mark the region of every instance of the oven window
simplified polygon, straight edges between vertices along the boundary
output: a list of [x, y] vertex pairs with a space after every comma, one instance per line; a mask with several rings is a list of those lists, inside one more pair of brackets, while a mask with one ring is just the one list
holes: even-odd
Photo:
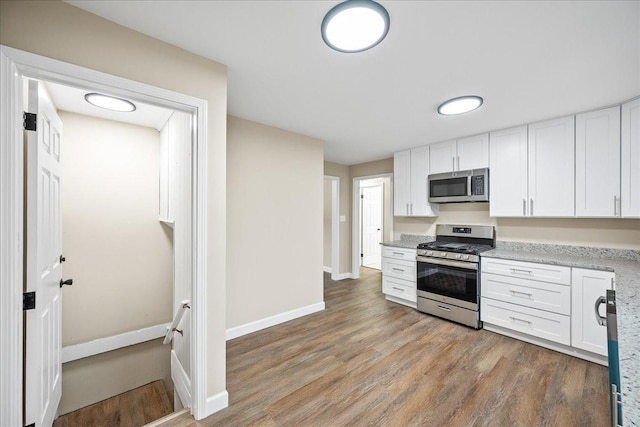
[[467, 196], [467, 177], [457, 177], [459, 178], [442, 179], [440, 180], [430, 181], [430, 197], [439, 197], [462, 196]]
[[419, 290], [475, 303], [477, 300], [477, 271], [448, 266], [432, 264], [425, 262], [417, 262], [417, 286]]

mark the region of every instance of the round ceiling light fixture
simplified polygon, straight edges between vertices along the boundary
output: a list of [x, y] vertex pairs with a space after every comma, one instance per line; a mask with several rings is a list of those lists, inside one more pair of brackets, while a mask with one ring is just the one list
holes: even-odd
[[365, 51], [379, 44], [386, 36], [389, 30], [390, 22], [389, 14], [383, 6], [372, 0], [348, 0], [333, 7], [326, 15], [322, 22], [321, 28], [322, 38], [328, 46], [337, 51], [347, 53], [353, 53]]
[[443, 103], [439, 106], [437, 110], [439, 114], [444, 115], [456, 115], [461, 114], [472, 111], [480, 107], [483, 103], [483, 98], [478, 96], [473, 96], [463, 96], [454, 98], [447, 101]]
[[95, 106], [106, 109], [114, 111], [123, 112], [132, 112], [136, 110], [136, 106], [131, 102], [127, 100], [106, 95], [98, 93], [87, 93], [84, 97], [87, 102]]

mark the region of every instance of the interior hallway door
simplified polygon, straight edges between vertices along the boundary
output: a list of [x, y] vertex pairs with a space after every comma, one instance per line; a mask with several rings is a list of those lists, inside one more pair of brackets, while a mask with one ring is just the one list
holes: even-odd
[[36, 427], [53, 425], [62, 393], [61, 384], [61, 312], [62, 260], [61, 171], [62, 122], [42, 83], [30, 79], [28, 90], [29, 103], [28, 108], [29, 113], [37, 113], [36, 131], [27, 131], [27, 174], [26, 197], [27, 202], [26, 265], [27, 291], [35, 293], [35, 308], [26, 311], [25, 398], [26, 426], [34, 423]]
[[362, 258], [362, 265], [366, 267], [381, 269], [381, 251], [380, 242], [382, 241], [383, 213], [383, 184], [374, 186], [361, 188], [362, 216], [361, 244]]

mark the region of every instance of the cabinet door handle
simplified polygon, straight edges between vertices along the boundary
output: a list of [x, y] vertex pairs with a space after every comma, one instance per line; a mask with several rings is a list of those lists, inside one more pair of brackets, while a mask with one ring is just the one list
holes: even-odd
[[405, 272], [404, 271], [403, 269], [396, 268], [392, 268], [392, 270], [401, 272]]
[[445, 311], [449, 312], [452, 310], [449, 308], [444, 306], [438, 305], [437, 304], [437, 308]]
[[523, 201], [523, 216], [526, 216], [526, 199], [521, 200]]
[[397, 255], [403, 256], [406, 254], [399, 252], [392, 252], [392, 254]]
[[398, 291], [404, 292], [404, 289], [400, 288], [393, 286], [395, 287], [391, 287], [395, 290], [399, 290]]
[[413, 203], [411, 203], [410, 206], [410, 215], [413, 215]]
[[409, 215], [409, 203], [407, 203], [406, 206], [406, 214]]
[[518, 321], [524, 323], [528, 324], [526, 325], [531, 325], [532, 323], [531, 321], [525, 320], [511, 316], [509, 316], [509, 320], [510, 318], [514, 323]]
[[533, 273], [532, 270], [521, 269], [517, 268], [510, 268], [511, 272], [514, 273], [519, 274], [517, 273], [524, 274], [531, 274]]
[[530, 293], [523, 292], [521, 291], [513, 290], [509, 290], [509, 291], [513, 296], [522, 295], [523, 295], [530, 298], [533, 295]]
[[458, 155], [457, 158], [457, 170], [460, 170], [460, 159]]
[[530, 200], [530, 215], [533, 216], [534, 214], [534, 202], [532, 198]]
[[600, 326], [606, 326], [607, 322], [606, 321], [606, 317], [601, 316], [599, 313], [599, 308], [601, 304], [606, 303], [606, 299], [604, 296], [600, 296], [600, 297], [596, 299], [594, 306], [596, 320]]

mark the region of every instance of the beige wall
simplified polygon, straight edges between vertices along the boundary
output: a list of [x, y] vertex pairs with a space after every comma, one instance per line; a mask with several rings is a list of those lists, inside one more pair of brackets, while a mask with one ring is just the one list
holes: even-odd
[[347, 273], [351, 272], [351, 206], [352, 202], [351, 193], [352, 181], [349, 166], [324, 161], [324, 175], [334, 176], [340, 178], [339, 216], [345, 218], [345, 222], [340, 220], [339, 225], [339, 274]]
[[331, 227], [332, 199], [332, 181], [325, 178], [323, 186], [323, 259], [323, 267], [332, 267], [331, 260], [332, 231]]
[[227, 175], [228, 191], [228, 246], [227, 327], [232, 328], [323, 301], [322, 265], [323, 261], [323, 143], [316, 139], [230, 116], [228, 120]]
[[559, 219], [533, 218], [489, 218], [489, 205], [484, 203], [474, 204], [441, 204], [440, 209], [440, 215], [436, 218], [395, 218], [395, 230], [398, 236], [402, 233], [428, 235], [435, 235], [435, 225], [441, 223], [480, 224], [495, 225], [497, 239], [507, 241], [521, 241], [556, 244], [631, 249], [640, 249], [640, 220], [626, 219], [597, 219], [575, 218]]
[[208, 168], [207, 279], [208, 285], [207, 312], [207, 356], [208, 395], [213, 395], [225, 390], [225, 323], [226, 243], [226, 129], [227, 79], [225, 66], [121, 26], [59, 1], [0, 1], [0, 43], [9, 46], [129, 79], [208, 100]]
[[[171, 321], [173, 259], [171, 229], [158, 222], [159, 132], [155, 129], [59, 111], [64, 126], [62, 208], [63, 223], [64, 277], [74, 278], [74, 285], [63, 289], [62, 334], [63, 346], [81, 343]], [[170, 354], [157, 340], [140, 347], [155, 357], [147, 363], [127, 348], [65, 364], [63, 368], [63, 388], [60, 413], [66, 413], [159, 379], [170, 380]], [[123, 372], [135, 370], [137, 375], [124, 377]], [[106, 385], [96, 379], [102, 376], [109, 378]]]

